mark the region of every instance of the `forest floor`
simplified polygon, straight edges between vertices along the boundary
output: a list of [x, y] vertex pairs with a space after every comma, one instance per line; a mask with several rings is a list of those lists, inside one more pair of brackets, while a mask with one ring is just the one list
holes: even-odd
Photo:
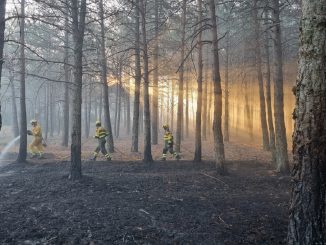
[[[165, 162], [156, 160], [153, 164], [147, 165], [140, 162], [141, 154], [129, 153], [129, 145], [122, 141], [117, 144], [112, 162], [99, 161], [95, 162], [83, 161], [83, 179], [79, 181], [68, 181], [69, 165], [68, 158], [69, 152], [54, 144], [47, 148], [47, 160], [31, 160], [26, 164], [13, 163], [0, 167], [0, 244], [282, 244], [286, 241], [290, 178], [275, 173], [269, 165], [270, 159], [269, 153], [263, 152], [257, 147], [232, 142], [225, 145], [228, 171], [228, 175], [222, 176], [216, 174], [214, 165], [211, 160], [212, 143], [203, 142], [204, 161], [200, 163], [191, 162], [193, 143], [184, 144], [183, 159], [178, 162], [171, 159]], [[94, 141], [83, 145], [85, 159], [90, 156]], [[153, 146], [154, 159], [160, 158], [162, 145]], [[13, 153], [8, 156], [8, 162], [15, 157]]]

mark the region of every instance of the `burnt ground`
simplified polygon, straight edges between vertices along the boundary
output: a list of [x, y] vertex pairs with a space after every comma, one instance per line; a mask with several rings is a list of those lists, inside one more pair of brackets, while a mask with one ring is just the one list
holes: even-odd
[[195, 163], [188, 161], [171, 161], [163, 162], [157, 161], [149, 166], [138, 161], [87, 162], [83, 163], [83, 180], [75, 182], [68, 180], [69, 163], [49, 160], [25, 164], [11, 164], [0, 169], [0, 244], [281, 244], [285, 243], [287, 228], [287, 214], [289, 195], [289, 177], [274, 174], [265, 163], [255, 160], [240, 160], [227, 162], [229, 173], [226, 177], [215, 174], [214, 164], [209, 162]]

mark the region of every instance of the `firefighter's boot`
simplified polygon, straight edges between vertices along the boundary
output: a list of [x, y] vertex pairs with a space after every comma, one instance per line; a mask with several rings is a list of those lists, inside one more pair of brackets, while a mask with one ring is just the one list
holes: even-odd
[[111, 156], [108, 154], [106, 154], [105, 157], [107, 161], [111, 161]]
[[174, 153], [174, 156], [177, 161], [181, 159], [181, 157], [178, 153]]
[[32, 159], [37, 157], [38, 156], [34, 153], [31, 153], [30, 158]]
[[38, 158], [41, 159], [45, 159], [44, 154], [43, 152], [39, 152], [39, 154]]
[[93, 153], [93, 157], [92, 157], [88, 160], [92, 161], [96, 161], [98, 154], [99, 153], [95, 152]]
[[166, 159], [167, 155], [165, 154], [163, 154], [161, 158], [162, 161], [166, 161]]

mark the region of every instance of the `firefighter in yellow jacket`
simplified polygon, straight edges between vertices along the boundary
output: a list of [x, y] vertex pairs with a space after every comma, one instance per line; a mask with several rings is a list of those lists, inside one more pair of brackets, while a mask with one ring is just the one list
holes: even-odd
[[163, 129], [165, 130], [164, 137], [164, 143], [163, 154], [161, 159], [164, 161], [165, 161], [167, 156], [167, 152], [170, 152], [178, 161], [180, 158], [179, 154], [175, 151], [174, 152], [173, 146], [174, 144], [173, 139], [173, 135], [169, 128], [169, 126], [165, 124], [164, 126], [163, 124]]
[[32, 120], [31, 121], [32, 129], [27, 131], [27, 134], [30, 135], [34, 136], [34, 138], [30, 145], [29, 144], [29, 149], [31, 154], [31, 158], [34, 158], [38, 156], [40, 159], [45, 157], [43, 156], [44, 152], [44, 149], [42, 143], [43, 138], [42, 135], [42, 131], [41, 127], [35, 119], [34, 119]]
[[111, 159], [111, 158], [105, 147], [106, 141], [106, 137], [108, 134], [105, 128], [102, 127], [100, 121], [97, 121], [96, 124], [96, 132], [94, 138], [98, 139], [98, 145], [93, 154], [94, 154], [93, 158], [90, 160], [96, 160], [97, 157], [100, 151], [102, 152], [102, 153], [109, 162]]

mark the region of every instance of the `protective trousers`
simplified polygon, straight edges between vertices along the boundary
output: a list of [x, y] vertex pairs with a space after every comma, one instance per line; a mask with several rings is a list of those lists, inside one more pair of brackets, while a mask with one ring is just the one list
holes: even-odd
[[98, 145], [95, 150], [94, 152], [94, 156], [95, 158], [97, 157], [99, 152], [101, 151], [102, 154], [108, 159], [110, 159], [110, 156], [107, 151], [105, 146], [106, 142], [105, 138], [99, 138], [98, 141]]

